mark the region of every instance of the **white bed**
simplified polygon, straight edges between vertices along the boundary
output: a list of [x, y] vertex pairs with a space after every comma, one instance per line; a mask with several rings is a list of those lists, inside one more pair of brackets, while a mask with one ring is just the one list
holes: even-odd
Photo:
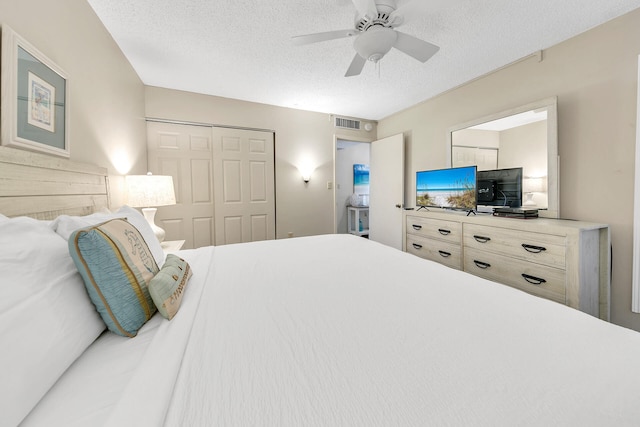
[[[105, 331], [66, 367], [16, 423], [1, 414], [0, 425], [51, 426], [122, 425], [151, 426], [217, 425], [224, 426], [397, 426], [452, 425], [495, 426], [640, 425], [640, 335], [569, 308], [351, 235], [329, 235], [188, 250], [179, 253], [193, 269], [178, 315], [169, 322], [157, 314], [131, 339]], [[0, 383], [0, 414], [11, 412], [23, 404]], [[0, 232], [12, 221], [40, 230], [28, 220], [0, 218]], [[12, 345], [0, 328], [0, 349]], [[8, 356], [1, 352], [0, 363], [6, 369]], [[7, 319], [7, 312], [0, 303], [0, 320]], [[0, 278], [0, 293], [11, 285]], [[39, 386], [40, 376], [24, 380]], [[36, 360], [31, 353], [24, 363]], [[0, 210], [3, 189], [0, 183]]]

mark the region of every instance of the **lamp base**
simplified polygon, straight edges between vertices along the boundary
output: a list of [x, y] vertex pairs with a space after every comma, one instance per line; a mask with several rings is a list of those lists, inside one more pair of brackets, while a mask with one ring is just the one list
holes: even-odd
[[142, 212], [144, 216], [158, 240], [159, 242], [163, 242], [165, 238], [165, 231], [161, 228], [155, 224], [155, 215], [157, 211], [157, 208], [141, 208]]

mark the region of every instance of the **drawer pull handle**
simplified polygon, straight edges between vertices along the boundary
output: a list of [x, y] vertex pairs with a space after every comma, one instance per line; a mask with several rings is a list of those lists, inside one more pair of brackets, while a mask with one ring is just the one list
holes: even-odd
[[486, 269], [492, 266], [491, 265], [491, 264], [484, 262], [476, 260], [472, 261], [474, 262], [476, 266], [482, 269]]
[[545, 247], [544, 247], [526, 244], [522, 244], [522, 246], [527, 252], [534, 253], [540, 253], [547, 250], [546, 249]]
[[445, 236], [450, 234], [451, 232], [450, 230], [444, 229], [438, 229], [438, 231], [440, 234]]
[[422, 228], [422, 226], [421, 225], [413, 224], [412, 226], [414, 230], [421, 230]]
[[545, 281], [547, 280], [533, 276], [526, 274], [523, 273], [522, 276], [528, 283], [535, 285], [540, 285], [547, 282]]
[[480, 243], [486, 243], [491, 240], [491, 238], [483, 236], [475, 235], [473, 236], [476, 241]]
[[412, 243], [412, 246], [416, 249], [422, 249], [422, 245], [416, 243]]
[[451, 253], [444, 251], [440, 250], [438, 251], [441, 256], [445, 258], [447, 258], [451, 256]]

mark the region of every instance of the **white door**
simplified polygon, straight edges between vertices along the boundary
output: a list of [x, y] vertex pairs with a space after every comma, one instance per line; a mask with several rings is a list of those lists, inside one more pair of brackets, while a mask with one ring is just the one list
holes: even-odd
[[380, 243], [402, 250], [402, 210], [404, 198], [404, 139], [402, 134], [398, 134], [371, 143], [370, 176], [370, 216], [369, 220], [370, 230], [369, 238]]
[[166, 231], [166, 240], [185, 240], [184, 249], [212, 245], [214, 241], [214, 213], [212, 176], [213, 172], [212, 145], [212, 127], [156, 122], [147, 122], [148, 169], [157, 175], [169, 175], [173, 176], [177, 204], [158, 208], [156, 223]]
[[214, 128], [214, 165], [215, 245], [275, 239], [275, 194], [274, 171], [274, 134], [269, 132], [224, 128]]

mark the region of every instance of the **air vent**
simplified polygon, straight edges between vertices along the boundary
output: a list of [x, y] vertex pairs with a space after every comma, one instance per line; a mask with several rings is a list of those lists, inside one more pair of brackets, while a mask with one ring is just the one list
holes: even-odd
[[357, 120], [353, 120], [344, 118], [336, 117], [335, 120], [335, 127], [343, 128], [347, 129], [360, 130], [361, 121]]

